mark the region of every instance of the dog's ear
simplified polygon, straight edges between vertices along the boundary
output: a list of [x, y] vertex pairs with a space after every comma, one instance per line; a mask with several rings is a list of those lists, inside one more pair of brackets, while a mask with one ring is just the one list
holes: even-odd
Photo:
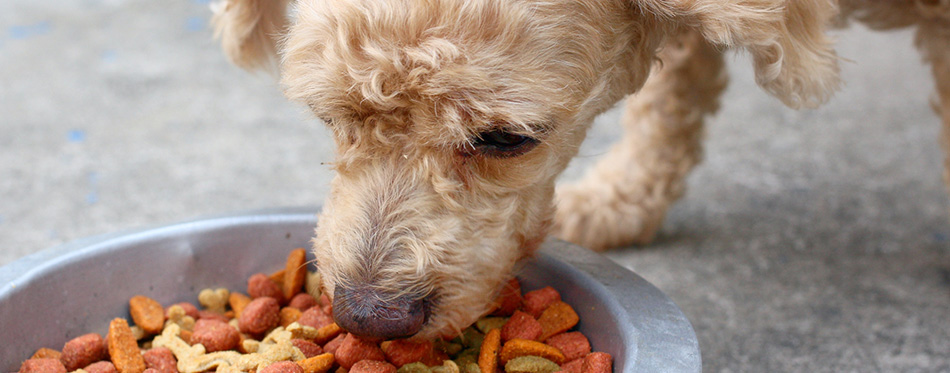
[[710, 42], [721, 46], [742, 48], [749, 52], [753, 59], [757, 84], [792, 108], [814, 107], [826, 101], [840, 85], [838, 59], [831, 42], [824, 32], [838, 11], [835, 0], [632, 0], [643, 12], [673, 23], [671, 27], [690, 27], [699, 30]]
[[257, 69], [275, 71], [277, 67], [277, 46], [288, 24], [287, 8], [290, 0], [222, 0], [212, 5], [212, 9], [214, 13], [212, 20], [215, 30], [215, 37], [220, 39], [224, 52], [232, 63], [247, 70]]

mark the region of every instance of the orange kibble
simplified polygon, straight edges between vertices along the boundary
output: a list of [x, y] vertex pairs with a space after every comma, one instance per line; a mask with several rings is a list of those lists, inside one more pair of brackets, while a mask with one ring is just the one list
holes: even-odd
[[31, 359], [38, 359], [49, 358], [59, 360], [61, 356], [61, 352], [53, 349], [44, 347], [37, 350], [31, 357]]
[[568, 330], [576, 325], [579, 321], [579, 317], [572, 307], [563, 301], [558, 301], [547, 307], [538, 320], [542, 327], [542, 331], [541, 335], [537, 340], [544, 341], [550, 337]]
[[292, 251], [288, 256], [286, 263], [282, 284], [282, 288], [285, 299], [289, 300], [302, 289], [306, 278], [306, 249], [299, 248]]
[[322, 345], [334, 338], [343, 332], [343, 329], [336, 324], [337, 323], [333, 323], [317, 329], [317, 334], [313, 341], [318, 344]]
[[161, 332], [164, 326], [165, 316], [164, 308], [155, 300], [142, 295], [136, 295], [129, 300], [130, 312], [133, 322], [146, 332], [150, 334], [157, 334]]
[[268, 275], [268, 278], [272, 281], [277, 284], [282, 284], [284, 280], [286, 269], [281, 269]]
[[110, 322], [108, 335], [106, 339], [110, 358], [114, 365], [118, 373], [141, 373], [146, 369], [145, 362], [136, 340], [126, 320], [121, 318], [115, 318]]
[[330, 353], [325, 353], [320, 355], [314, 356], [303, 360], [297, 361], [297, 364], [303, 368], [304, 373], [323, 373], [329, 371], [333, 366], [335, 362], [334, 354]]
[[248, 296], [237, 292], [231, 292], [229, 295], [228, 302], [231, 308], [234, 313], [234, 318], [239, 318], [245, 306], [253, 300]]
[[521, 339], [512, 339], [504, 344], [501, 350], [500, 357], [501, 364], [505, 364], [512, 359], [523, 356], [535, 356], [547, 359], [552, 361], [559, 365], [565, 363], [566, 359], [563, 353], [555, 347], [550, 346], [543, 343], [531, 340]]
[[294, 308], [290, 307], [285, 307], [281, 309], [279, 314], [280, 318], [280, 325], [286, 328], [289, 325], [297, 321], [300, 317], [302, 313], [299, 309]]
[[485, 336], [481, 346], [478, 361], [478, 365], [481, 373], [495, 373], [497, 369], [499, 350], [501, 346], [501, 330], [496, 328], [489, 331]]

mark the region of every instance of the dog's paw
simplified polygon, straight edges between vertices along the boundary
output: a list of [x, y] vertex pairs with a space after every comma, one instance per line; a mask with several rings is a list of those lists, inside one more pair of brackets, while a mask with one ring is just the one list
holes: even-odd
[[557, 192], [557, 208], [552, 233], [556, 237], [596, 251], [602, 251], [620, 246], [648, 244], [652, 241], [663, 219], [664, 211], [650, 208], [644, 203], [646, 199], [629, 200], [624, 198], [610, 185], [603, 184], [592, 186], [588, 183], [563, 185]]

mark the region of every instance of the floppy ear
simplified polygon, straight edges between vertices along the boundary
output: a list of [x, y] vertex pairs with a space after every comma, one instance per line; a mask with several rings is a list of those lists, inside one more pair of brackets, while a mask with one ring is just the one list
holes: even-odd
[[832, 42], [824, 33], [837, 11], [836, 1], [832, 0], [632, 0], [644, 12], [674, 23], [672, 27], [694, 27], [712, 43], [728, 47], [740, 47], [749, 52], [753, 58], [757, 84], [792, 108], [814, 107], [825, 102], [840, 85], [838, 58], [832, 47]]
[[277, 45], [286, 29], [288, 20], [287, 9], [288, 3], [292, 0], [223, 0], [211, 5], [214, 15], [212, 19], [215, 29], [215, 37], [221, 40], [222, 48], [231, 62], [240, 67], [247, 70], [262, 69], [276, 72], [277, 64]]

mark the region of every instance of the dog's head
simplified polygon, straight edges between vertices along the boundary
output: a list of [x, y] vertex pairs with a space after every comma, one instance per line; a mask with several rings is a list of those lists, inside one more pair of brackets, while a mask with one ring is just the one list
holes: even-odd
[[[679, 27], [696, 27], [716, 43], [748, 46], [767, 79], [763, 84], [793, 102], [822, 95], [824, 90], [805, 83], [788, 58], [799, 53], [789, 49], [782, 9], [750, 1], [736, 1], [732, 8], [710, 0], [705, 8], [691, 2], [594, 0], [299, 0], [292, 25], [265, 15], [283, 13], [283, 8], [261, 11], [262, 6], [283, 7], [282, 0], [231, 0], [219, 13], [218, 27], [233, 60], [243, 66], [265, 65], [269, 50], [278, 50], [282, 57], [280, 74], [289, 98], [306, 104], [331, 129], [337, 148], [331, 191], [319, 220], [314, 248], [326, 291], [332, 295], [336, 322], [356, 335], [384, 338], [453, 334], [490, 310], [492, 299], [511, 274], [517, 260], [530, 254], [543, 239], [552, 216], [555, 180], [577, 150], [593, 117], [642, 85], [666, 36]], [[777, 23], [783, 28], [770, 36], [748, 33], [750, 25], [764, 29]], [[721, 11], [745, 23], [736, 24], [713, 17], [712, 11]], [[284, 30], [282, 42], [273, 44], [267, 37], [276, 30]], [[728, 12], [746, 9], [740, 16]]]

